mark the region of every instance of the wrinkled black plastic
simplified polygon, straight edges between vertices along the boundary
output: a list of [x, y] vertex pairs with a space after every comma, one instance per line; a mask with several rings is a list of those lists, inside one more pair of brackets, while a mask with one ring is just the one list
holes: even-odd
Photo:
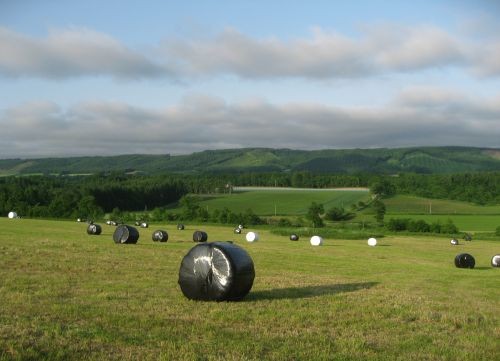
[[250, 255], [242, 248], [229, 242], [214, 242], [199, 244], [192, 248], [183, 259], [179, 271], [179, 278], [178, 282], [184, 295], [188, 298], [195, 300], [218, 301], [235, 301], [240, 299], [247, 295], [252, 288], [255, 275], [254, 265]]
[[295, 234], [291, 234], [290, 236], [290, 240], [293, 241], [297, 241], [299, 240], [299, 236]]
[[89, 224], [87, 228], [87, 234], [92, 235], [100, 235], [102, 231], [102, 229], [100, 225], [99, 224], [95, 224], [91, 223], [93, 224]]
[[167, 242], [168, 240], [168, 234], [166, 231], [162, 230], [157, 230], [153, 232], [152, 236], [152, 240], [156, 242], [156, 241], [163, 242]]
[[455, 258], [455, 266], [459, 268], [474, 268], [475, 264], [475, 260], [473, 256], [469, 254], [465, 253], [461, 253], [463, 254], [458, 254]]
[[500, 267], [500, 255], [496, 255], [492, 257], [491, 262], [491, 266], [494, 267]]
[[208, 240], [208, 236], [206, 232], [202, 231], [195, 231], [193, 234], [193, 241], [196, 242], [205, 242]]
[[116, 229], [113, 235], [113, 239], [115, 243], [120, 244], [136, 244], [139, 238], [139, 233], [136, 228], [126, 225], [119, 225]]

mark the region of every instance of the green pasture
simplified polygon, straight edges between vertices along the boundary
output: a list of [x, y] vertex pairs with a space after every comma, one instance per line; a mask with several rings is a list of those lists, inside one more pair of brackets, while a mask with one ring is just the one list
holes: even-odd
[[255, 213], [262, 216], [281, 215], [305, 215], [309, 206], [314, 202], [320, 203], [324, 205], [325, 209], [342, 206], [346, 208], [360, 201], [369, 202], [369, 191], [310, 190], [270, 190], [256, 190], [236, 192], [229, 194], [203, 196], [199, 206], [207, 208], [209, 212], [226, 207], [236, 213], [245, 211], [250, 208]]
[[[0, 218], [0, 360], [361, 360], [493, 360], [498, 356], [500, 293], [498, 286], [500, 269], [490, 267], [491, 256], [500, 253], [499, 242], [476, 239], [466, 244], [451, 247], [448, 238], [384, 237], [378, 247], [368, 247], [365, 240], [326, 239], [323, 247], [311, 247], [307, 239], [294, 242], [259, 228], [260, 242], [247, 243], [242, 235], [234, 235], [232, 227], [202, 226], [209, 236], [209, 241], [231, 240], [248, 251], [255, 264], [256, 276], [251, 293], [240, 302], [199, 302], [186, 300], [177, 283], [179, 266], [182, 258], [193, 245], [192, 233], [198, 226], [188, 224], [185, 231], [176, 230], [175, 225], [163, 224], [140, 230], [138, 245], [115, 245], [112, 240], [113, 227], [103, 224], [103, 235], [87, 236], [85, 223]], [[466, 251], [476, 258], [476, 269], [456, 269], [453, 264], [454, 255]], [[166, 229], [171, 237], [167, 243], [151, 242], [151, 233], [158, 228]]]
[[396, 213], [411, 214], [456, 214], [479, 215], [500, 215], [500, 205], [486, 206], [477, 205], [472, 203], [449, 200], [435, 199], [431, 199], [420, 197], [404, 195], [398, 195], [383, 200], [387, 208], [387, 213], [396, 214]]
[[391, 214], [387, 214], [384, 219], [388, 220], [391, 218], [409, 218], [417, 220], [421, 219], [429, 223], [439, 222], [443, 223], [450, 219], [451, 219], [461, 232], [494, 232], [500, 225], [500, 215], [413, 215]]

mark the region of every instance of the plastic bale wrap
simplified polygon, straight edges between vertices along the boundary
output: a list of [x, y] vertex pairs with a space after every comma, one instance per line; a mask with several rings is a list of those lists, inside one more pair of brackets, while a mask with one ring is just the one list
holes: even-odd
[[8, 213], [8, 217], [9, 219], [13, 219], [18, 217], [17, 213], [13, 211], [12, 211]]
[[192, 248], [183, 259], [179, 271], [179, 278], [178, 282], [185, 297], [194, 300], [217, 301], [234, 301], [239, 300], [246, 296], [252, 287], [255, 276], [254, 264], [250, 256], [243, 248], [228, 242], [213, 242], [207, 243], [199, 244]]
[[140, 227], [143, 228], [148, 228], [149, 226], [147, 222], [142, 222], [141, 224], [140, 222]]
[[196, 242], [205, 242], [208, 240], [208, 236], [206, 232], [197, 230], [193, 234], [193, 241]]
[[461, 253], [463, 254], [458, 254], [455, 258], [454, 262], [456, 267], [459, 268], [474, 268], [475, 264], [475, 260], [473, 256], [469, 254], [465, 253]]
[[373, 246], [372, 247], [377, 245], [377, 239], [372, 237], [370, 238], [369, 238], [367, 242], [369, 246]]
[[100, 235], [102, 231], [102, 227], [98, 224], [92, 224], [94, 223], [90, 224], [89, 224], [87, 228], [87, 234], [92, 235]]
[[136, 244], [139, 238], [139, 233], [137, 229], [131, 226], [125, 225], [121, 225], [116, 228], [116, 229], [113, 235], [113, 239], [115, 243], [120, 244]]
[[299, 240], [299, 236], [296, 234], [291, 234], [289, 238], [291, 241], [297, 241]]
[[310, 240], [310, 244], [313, 246], [321, 246], [323, 243], [323, 238], [319, 236], [312, 236]]
[[166, 231], [162, 230], [157, 230], [153, 232], [152, 236], [152, 240], [156, 242], [167, 242], [168, 240], [168, 234]]
[[184, 230], [185, 226], [182, 224], [178, 224], [177, 226], [177, 230]]
[[259, 239], [259, 235], [255, 232], [248, 232], [246, 235], [246, 240], [249, 242], [257, 242]]
[[458, 245], [459, 243], [457, 239], [453, 239], [450, 241], [451, 245]]
[[500, 255], [496, 255], [492, 257], [491, 262], [491, 266], [494, 267], [500, 267]]

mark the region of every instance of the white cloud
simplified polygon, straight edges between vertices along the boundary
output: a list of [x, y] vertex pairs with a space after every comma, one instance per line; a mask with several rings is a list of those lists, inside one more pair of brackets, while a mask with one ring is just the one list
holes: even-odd
[[458, 68], [479, 76], [500, 76], [500, 39], [498, 35], [468, 37], [464, 34], [456, 35], [434, 25], [405, 26], [389, 24], [365, 27], [357, 38], [314, 27], [309, 36], [286, 41], [273, 37], [261, 39], [251, 37], [233, 29], [227, 29], [213, 38], [171, 39], [160, 45], [147, 45], [156, 50], [147, 54], [131, 49], [108, 35], [86, 29], [72, 29], [52, 31], [46, 38], [34, 38], [0, 27], [0, 74], [13, 77], [34, 77], [60, 79], [79, 76], [108, 76], [125, 79], [175, 77], [182, 79], [197, 76], [233, 75], [239, 77], [252, 79], [295, 78], [318, 79], [355, 78], [403, 72], [417, 72], [430, 69]]
[[44, 39], [33, 38], [15, 32], [5, 28], [0, 27], [0, 74], [13, 77], [35, 77], [59, 79], [80, 76], [96, 76], [103, 75], [121, 78], [136, 78], [165, 76], [169, 73], [167, 69], [157, 64], [147, 57], [136, 51], [129, 49], [110, 36], [87, 29], [72, 29], [53, 31]]
[[405, 91], [395, 100], [384, 107], [370, 108], [341, 108], [322, 104], [306, 103], [273, 104], [260, 100], [253, 100], [230, 104], [219, 98], [207, 97], [189, 98], [177, 105], [163, 109], [149, 109], [131, 106], [123, 103], [97, 102], [80, 103], [65, 110], [52, 103], [29, 103], [0, 112], [0, 154], [4, 157], [24, 157], [145, 153], [190, 153], [199, 150], [241, 147], [264, 147], [306, 149], [339, 148], [400, 147], [420, 145], [462, 145], [484, 147], [499, 147], [500, 129], [497, 125], [500, 121], [500, 103], [498, 98], [479, 99], [441, 89], [427, 88], [413, 88]]

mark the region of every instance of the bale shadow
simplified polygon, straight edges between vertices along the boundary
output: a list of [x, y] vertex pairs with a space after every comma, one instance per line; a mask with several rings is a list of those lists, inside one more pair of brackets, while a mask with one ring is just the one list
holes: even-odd
[[475, 270], [490, 270], [494, 268], [492, 267], [486, 267], [482, 266], [480, 267], [474, 267]]
[[380, 247], [390, 247], [393, 245], [389, 244], [380, 244], [376, 246]]
[[267, 300], [290, 299], [299, 299], [316, 297], [326, 295], [331, 295], [349, 292], [353, 292], [364, 289], [368, 289], [376, 286], [380, 282], [363, 282], [359, 283], [335, 284], [327, 285], [281, 288], [262, 291], [251, 292], [243, 301], [256, 301]]

